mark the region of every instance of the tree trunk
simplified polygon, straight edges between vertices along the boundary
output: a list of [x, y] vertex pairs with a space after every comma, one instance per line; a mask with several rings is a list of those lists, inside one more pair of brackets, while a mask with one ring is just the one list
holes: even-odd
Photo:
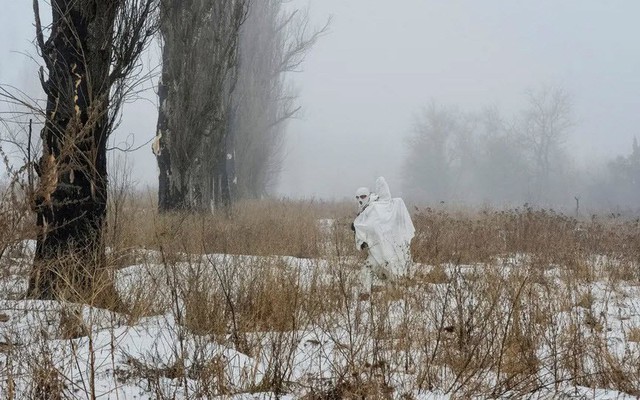
[[48, 71], [48, 80], [42, 82], [47, 97], [46, 122], [41, 133], [43, 152], [37, 171], [41, 179], [34, 201], [39, 231], [33, 269], [30, 277], [28, 293], [31, 297], [51, 299], [61, 297], [79, 299], [94, 291], [95, 276], [105, 265], [103, 234], [106, 213], [107, 191], [106, 143], [109, 131], [109, 78], [113, 27], [119, 0], [52, 0], [53, 17], [50, 36], [44, 46], [43, 55]]
[[175, 171], [175, 166], [172, 170], [171, 157], [171, 153], [169, 149], [171, 145], [172, 133], [169, 129], [169, 87], [172, 81], [168, 68], [167, 56], [168, 52], [166, 46], [163, 50], [163, 68], [162, 79], [158, 86], [158, 98], [159, 102], [157, 132], [158, 147], [155, 152], [159, 170], [158, 207], [161, 212], [186, 208], [186, 190], [185, 179], [179, 179], [180, 171]]
[[228, 112], [236, 76], [238, 32], [246, 14], [245, 0], [208, 0], [196, 2], [185, 2], [178, 0], [162, 0], [161, 4], [160, 23], [163, 45], [162, 87], [159, 92], [160, 104], [157, 138], [158, 145], [156, 155], [160, 171], [158, 200], [160, 211], [183, 210], [202, 212], [230, 203], [230, 193], [226, 169], [227, 146], [225, 139], [228, 128]]

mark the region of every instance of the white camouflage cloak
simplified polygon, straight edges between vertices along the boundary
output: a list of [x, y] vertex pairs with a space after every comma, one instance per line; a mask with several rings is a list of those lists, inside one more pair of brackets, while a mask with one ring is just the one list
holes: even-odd
[[392, 198], [388, 185], [382, 176], [376, 179], [376, 192], [379, 198], [372, 202], [356, 217], [354, 224], [356, 235], [356, 246], [359, 251], [364, 242], [368, 244], [369, 259], [378, 265], [384, 266], [397, 276], [405, 275], [411, 259], [409, 248], [410, 242], [414, 236], [415, 230], [408, 211], [403, 200], [399, 198]]

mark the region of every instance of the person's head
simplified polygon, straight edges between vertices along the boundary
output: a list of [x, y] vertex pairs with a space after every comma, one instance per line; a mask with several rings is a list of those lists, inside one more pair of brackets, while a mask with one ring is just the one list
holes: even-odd
[[371, 199], [371, 193], [368, 187], [361, 187], [356, 190], [356, 195], [355, 193], [357, 204], [358, 202], [359, 212], [360, 212], [369, 205], [369, 203]]

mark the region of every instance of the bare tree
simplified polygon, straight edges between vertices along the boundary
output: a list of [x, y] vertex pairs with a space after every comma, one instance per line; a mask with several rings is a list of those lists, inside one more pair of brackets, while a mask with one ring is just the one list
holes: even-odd
[[417, 199], [439, 201], [449, 201], [454, 191], [455, 171], [454, 172], [455, 152], [454, 146], [458, 136], [462, 129], [462, 116], [456, 110], [439, 107], [433, 101], [429, 106], [424, 108], [415, 123], [413, 135], [409, 139], [409, 153], [404, 165], [405, 177], [405, 192], [410, 198]]
[[159, 179], [159, 210], [164, 211], [180, 209], [206, 210], [214, 203], [227, 203], [230, 197], [225, 165], [227, 154], [226, 145], [231, 94], [236, 78], [238, 32], [246, 16], [246, 0], [161, 0], [160, 30], [162, 35], [162, 75], [158, 90], [159, 100], [159, 113], [156, 140], [154, 148], [160, 172]]
[[285, 0], [252, 1], [247, 18], [240, 31], [238, 82], [233, 93], [233, 116], [230, 133], [234, 150], [232, 156], [236, 181], [236, 191], [238, 196], [244, 198], [258, 198], [267, 194], [270, 188], [274, 185], [279, 174], [283, 156], [283, 144], [286, 122], [297, 114], [301, 108], [296, 103], [296, 97], [287, 81], [287, 73], [298, 71], [308, 52], [321, 36], [327, 31], [330, 21], [318, 30], [310, 29], [308, 16], [300, 9], [286, 11]]
[[485, 203], [504, 204], [520, 204], [527, 201], [529, 190], [528, 186], [530, 170], [522, 144], [512, 128], [512, 123], [504, 120], [497, 108], [491, 107], [483, 110], [479, 117], [479, 134], [477, 152], [476, 156], [478, 160], [474, 173], [476, 180], [474, 188], [477, 192], [475, 200]]
[[40, 20], [39, 1], [33, 0], [37, 44], [45, 65], [40, 72], [40, 80], [47, 98], [46, 109], [43, 113], [44, 127], [41, 132], [42, 155], [36, 169], [40, 181], [32, 199], [39, 229], [35, 258], [28, 290], [29, 296], [41, 298], [54, 298], [62, 295], [78, 299], [92, 291], [95, 277], [105, 267], [103, 235], [107, 201], [107, 172], [106, 149], [107, 140], [118, 119], [120, 107], [133, 86], [131, 76], [138, 66], [139, 56], [154, 33], [153, 18], [157, 0], [51, 0], [52, 21], [46, 42]]
[[404, 191], [412, 201], [461, 201], [469, 203], [506, 202], [515, 202], [526, 201], [528, 164], [523, 156], [524, 151], [510, 125], [505, 123], [498, 110], [489, 108], [478, 114], [461, 112], [455, 108], [446, 108], [438, 106], [432, 102], [418, 117], [414, 127], [414, 132], [409, 141], [408, 156], [404, 164], [405, 186]]
[[607, 194], [605, 196], [599, 195], [593, 197], [600, 197], [600, 203], [605, 204], [611, 207], [620, 206], [626, 206], [637, 207], [637, 199], [640, 198], [640, 147], [636, 138], [634, 137], [630, 154], [625, 156], [620, 155], [607, 163], [607, 179], [602, 179], [598, 186], [598, 190], [593, 191]]
[[519, 124], [516, 128], [532, 160], [534, 184], [534, 193], [542, 199], [547, 196], [552, 186], [552, 171], [557, 175], [561, 173], [560, 168], [562, 160], [562, 146], [566, 139], [569, 129], [572, 125], [572, 111], [570, 98], [567, 92], [562, 89], [545, 87], [537, 91], [529, 91], [528, 96], [529, 104]]

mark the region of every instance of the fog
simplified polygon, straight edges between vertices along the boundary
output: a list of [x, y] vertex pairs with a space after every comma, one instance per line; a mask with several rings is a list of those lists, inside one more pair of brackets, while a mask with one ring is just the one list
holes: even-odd
[[321, 41], [308, 57], [304, 72], [296, 77], [305, 109], [304, 117], [290, 124], [291, 154], [282, 179], [281, 190], [285, 193], [325, 196], [341, 196], [363, 183], [371, 185], [376, 174], [387, 175], [393, 192], [401, 191], [400, 168], [406, 152], [405, 137], [410, 133], [417, 113], [432, 100], [445, 105], [453, 105], [472, 112], [493, 104], [505, 112], [516, 112], [524, 106], [526, 90], [543, 85], [557, 85], [565, 88], [572, 98], [575, 123], [566, 146], [579, 162], [630, 152], [633, 136], [640, 134], [640, 81], [637, 77], [640, 65], [640, 27], [633, 21], [640, 9], [640, 3], [629, 1], [612, 4], [599, 1], [543, 1], [513, 2], [491, 1], [405, 1], [393, 4], [381, 1], [353, 1], [327, 0], [310, 2], [310, 12], [317, 19], [333, 14], [331, 33]]
[[[358, 186], [373, 186], [376, 176], [386, 176], [393, 195], [403, 195], [403, 164], [409, 148], [407, 141], [423, 108], [434, 102], [445, 107], [452, 107], [471, 113], [495, 106], [505, 116], [515, 115], [526, 107], [526, 92], [543, 87], [562, 87], [571, 98], [573, 124], [564, 147], [578, 168], [630, 153], [634, 136], [640, 136], [640, 49], [639, 2], [632, 0], [609, 2], [594, 0], [464, 1], [405, 0], [397, 2], [378, 0], [297, 0], [291, 7], [307, 8], [313, 25], [321, 26], [328, 18], [332, 18], [329, 31], [308, 54], [300, 72], [291, 75], [291, 82], [296, 86], [302, 113], [288, 124], [285, 159], [276, 195], [298, 198], [340, 199], [350, 197]], [[0, 18], [0, 80], [38, 96], [36, 65], [24, 52], [37, 59], [32, 41], [34, 29], [31, 2], [2, 0], [3, 11]], [[113, 144], [128, 142], [136, 148], [154, 137], [157, 116], [155, 94], [150, 90], [143, 95], [146, 99], [127, 105], [121, 125], [112, 140]], [[132, 164], [132, 177], [140, 188], [157, 185], [157, 166], [149, 145], [128, 154]], [[153, 49], [144, 60], [149, 66], [158, 62]]]

